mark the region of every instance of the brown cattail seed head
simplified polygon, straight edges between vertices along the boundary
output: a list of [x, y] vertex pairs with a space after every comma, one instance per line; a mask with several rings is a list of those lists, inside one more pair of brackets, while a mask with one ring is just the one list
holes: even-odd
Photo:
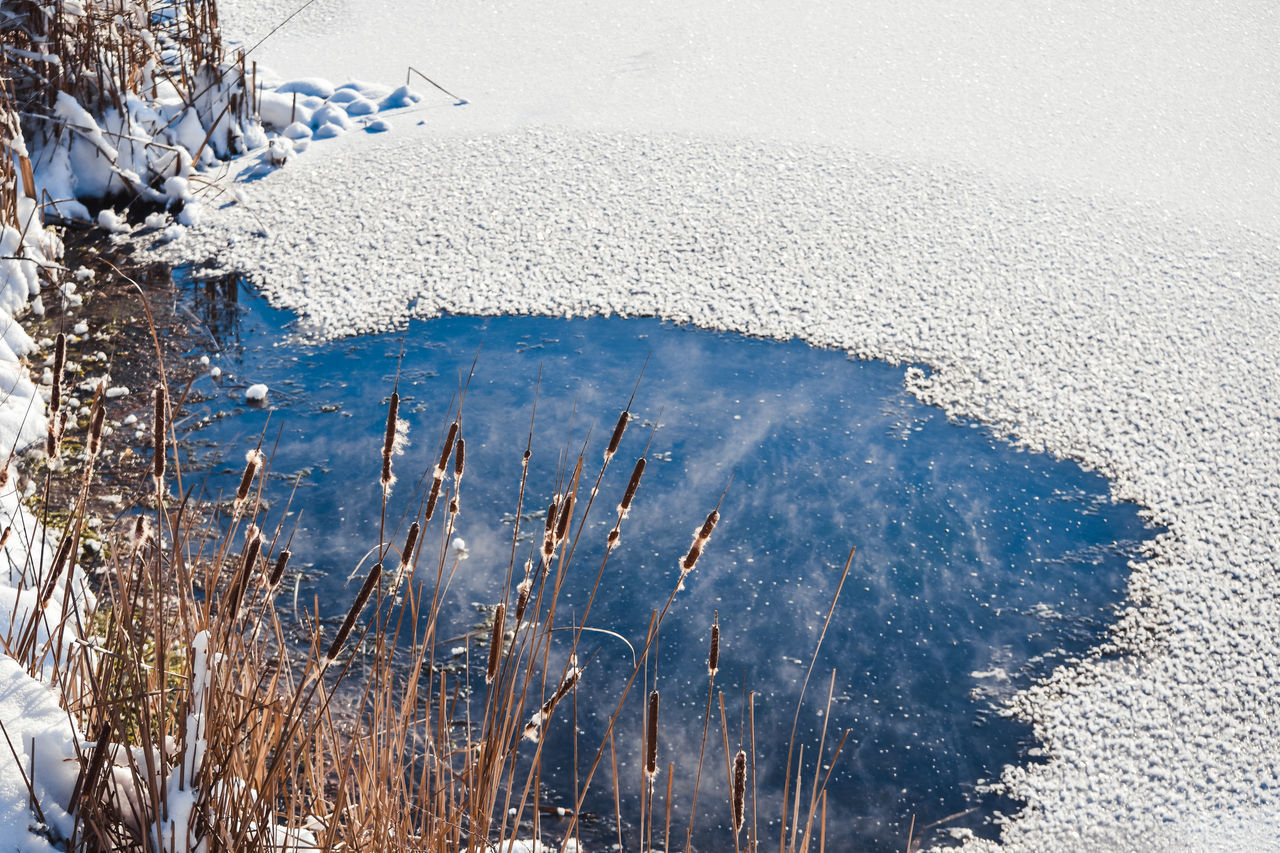
[[59, 332], [56, 338], [53, 371], [53, 379], [49, 406], [51, 413], [57, 413], [61, 407], [62, 383], [65, 366], [66, 352], [66, 338], [65, 333]]
[[629, 411], [624, 410], [620, 415], [613, 432], [604, 455], [605, 460], [610, 460], [617, 450], [624, 433], [630, 417]]
[[713, 509], [709, 514], [698, 534], [697, 538], [705, 543], [710, 536], [719, 519], [719, 515], [718, 510]]
[[101, 439], [103, 431], [105, 415], [105, 409], [102, 405], [100, 399], [96, 400], [91, 419], [90, 430], [90, 455], [97, 456], [101, 448]]
[[283, 549], [279, 554], [268, 579], [268, 585], [273, 588], [280, 582], [292, 552], [287, 549]]
[[640, 457], [636, 462], [622, 500], [618, 507], [618, 516], [624, 519], [629, 512], [646, 465], [645, 457]]
[[398, 392], [393, 392], [390, 401], [384, 439], [384, 446], [382, 452], [382, 460], [381, 483], [384, 489], [388, 489], [394, 482], [394, 477], [392, 473], [392, 457], [396, 449], [397, 442], [399, 397]]
[[416, 521], [410, 525], [401, 554], [401, 565], [407, 565], [411, 563], [418, 538], [420, 534], [420, 524]]
[[495, 610], [491, 636], [486, 674], [486, 683], [492, 683], [497, 674], [499, 660], [502, 647], [505, 628], [505, 614], [506, 608], [505, 603], [499, 603]]
[[455, 480], [460, 480], [463, 475], [465, 467], [465, 442], [463, 438], [459, 437], [456, 443], [454, 453], [454, 470]]
[[574, 507], [575, 501], [575, 494], [570, 494], [563, 503], [560, 510], [556, 528], [555, 536], [556, 542], [562, 542], [566, 538]]
[[442, 479], [433, 479], [432, 485], [428, 499], [424, 515], [425, 522], [429, 522], [433, 516], [434, 512], [439, 496]]
[[530, 598], [532, 586], [532, 579], [527, 569], [525, 579], [518, 585], [517, 590], [518, 594], [515, 615], [517, 624], [521, 622], [527, 607]]
[[720, 630], [718, 626], [718, 613], [714, 616], [711, 634], [710, 648], [708, 660], [708, 669], [710, 675], [715, 675], [718, 670], [718, 663], [720, 640]]
[[746, 756], [745, 751], [739, 750], [735, 757], [733, 767], [733, 820], [735, 835], [740, 832], [744, 821], [744, 814], [746, 779]]
[[459, 423], [455, 420], [450, 426], [435, 472], [435, 477], [443, 477], [450, 456], [452, 452], [459, 428]]
[[356, 620], [379, 582], [383, 568], [382, 563], [377, 563], [373, 567], [364, 582], [355, 600], [325, 656], [327, 661], [334, 660], [350, 635]]
[[657, 772], [657, 746], [659, 699], [659, 693], [655, 688], [649, 696], [647, 721], [646, 742], [645, 774], [652, 785]]
[[260, 450], [251, 450], [246, 455], [246, 465], [235, 498], [235, 504], [238, 506], [244, 502], [248, 495], [253, 481], [264, 458]]
[[154, 457], [153, 472], [157, 481], [164, 478], [166, 463], [166, 447], [167, 391], [163, 386], [155, 388], [155, 406], [153, 428]]

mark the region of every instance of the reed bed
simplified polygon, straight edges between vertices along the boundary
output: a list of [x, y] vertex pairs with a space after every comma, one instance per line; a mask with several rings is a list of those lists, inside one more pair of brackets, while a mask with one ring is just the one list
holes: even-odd
[[[672, 554], [670, 595], [655, 603], [646, 636], [635, 641], [635, 663], [617, 694], [602, 696], [580, 647], [597, 593], [611, 584], [611, 565], [628, 511], [641, 496], [645, 454], [636, 460], [624, 491], [615, 500], [599, 496], [630, 414], [625, 410], [597, 469], [588, 475], [586, 450], [564, 454], [553, 483], [528, 483], [533, 428], [525, 445], [509, 560], [493, 592], [483, 655], [464, 668], [443, 657], [450, 583], [460, 568], [453, 540], [466, 447], [461, 410], [444, 427], [435, 466], [421, 474], [403, 519], [391, 519], [394, 448], [405, 439], [393, 394], [383, 446], [369, 449], [384, 493], [382, 534], [372, 546], [355, 600], [339, 615], [305, 602], [298, 620], [284, 615], [294, 577], [288, 564], [293, 530], [269, 525], [262, 492], [271, 462], [257, 447], [249, 451], [239, 487], [221, 517], [204, 518], [180, 467], [175, 424], [180, 406], [161, 384], [154, 392], [147, 509], [123, 518], [111, 534], [94, 610], [37, 613], [3, 648], [37, 675], [51, 662], [67, 712], [88, 740], [80, 753], [68, 849], [148, 851], [241, 850], [521, 850], [532, 840], [568, 851], [605, 846], [600, 822], [584, 838], [583, 808], [613, 802], [607, 821], [623, 850], [694, 849], [696, 832], [673, 802], [673, 777], [709, 779], [721, 793], [727, 818], [719, 849], [770, 848], [753, 818], [758, 812], [782, 816], [779, 852], [824, 850], [827, 781], [845, 741], [788, 745], [791, 786], [782, 803], [755, 806], [755, 723], [743, 732], [729, 725], [715, 679], [722, 650], [719, 618], [708, 626], [708, 680], [705, 714], [690, 720], [662, 707], [654, 652], [680, 588], [696, 583], [696, 559], [711, 543], [720, 507], [712, 508], [685, 555]], [[573, 740], [574, 772], [555, 775], [544, 750], [555, 726], [579, 731], [573, 718], [583, 690], [610, 709], [597, 742]], [[559, 615], [568, 572], [591, 529], [606, 530], [591, 594], [569, 625]], [[89, 418], [49, 432], [52, 452], [85, 429], [80, 472], [50, 471], [47, 477], [78, 476], [81, 496], [92, 490], [105, 402], [99, 389]], [[59, 536], [52, 574], [32, 580], [44, 590], [64, 582], [90, 521], [80, 499]], [[662, 754], [663, 732], [673, 726], [702, 732], [698, 758]], [[540, 531], [521, 530], [527, 498], [552, 493]], [[618, 746], [633, 737], [642, 759], [636, 779], [618, 773]], [[599, 500], [617, 501], [610, 526], [588, 524]]]

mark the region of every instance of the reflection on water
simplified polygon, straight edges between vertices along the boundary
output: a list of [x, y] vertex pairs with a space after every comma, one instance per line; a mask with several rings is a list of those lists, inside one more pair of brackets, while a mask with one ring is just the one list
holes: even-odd
[[[902, 850], [912, 818], [917, 828], [965, 811], [932, 833], [962, 826], [993, 837], [992, 813], [1017, 807], [979, 790], [1008, 763], [1029, 760], [1030, 728], [994, 713], [1004, 696], [1098, 641], [1122, 596], [1127, 562], [1153, 533], [1132, 505], [1110, 504], [1105, 480], [1070, 463], [1016, 450], [970, 423], [955, 423], [903, 392], [903, 370], [810, 347], [679, 328], [651, 320], [451, 317], [413, 324], [406, 332], [310, 346], [278, 343], [285, 317], [244, 291], [233, 301], [201, 284], [197, 301], [224, 343], [222, 384], [200, 380], [214, 399], [196, 413], [209, 418], [200, 435], [227, 454], [210, 481], [214, 489], [234, 490], [242, 454], [264, 432], [275, 449], [273, 497], [281, 507], [296, 483], [301, 520], [292, 551], [313, 566], [302, 598], [339, 603], [355, 595], [345, 580], [378, 539], [378, 474], [387, 398], [397, 377], [412, 444], [397, 464], [403, 482], [392, 498], [395, 518], [414, 512], [414, 481], [432, 466], [452, 406], [479, 351], [463, 412], [468, 470], [458, 531], [470, 555], [452, 589], [459, 634], [475, 619], [472, 603], [494, 603], [510, 553], [511, 524], [537, 375], [541, 371], [528, 507], [546, 507], [563, 451], [574, 454], [590, 434], [587, 458], [597, 460], [646, 360], [632, 425], [601, 489], [606, 507], [617, 504], [632, 464], [652, 436], [649, 468], [590, 620], [641, 646], [652, 610], [666, 600], [693, 532], [724, 492], [721, 524], [662, 629], [655, 668], [664, 699], [661, 762], [677, 761], [675, 822], [683, 825], [706, 699], [706, 649], [713, 614], [719, 612], [723, 641], [717, 686], [725, 692], [731, 751], [745, 728], [744, 696], [754, 690], [760, 800], [775, 802], [798, 692], [850, 545], [859, 548], [800, 715], [801, 744], [852, 730], [844, 754], [832, 769], [829, 839], [836, 849]], [[594, 657], [576, 708], [583, 743], [595, 744], [631, 662], [626, 644], [608, 634], [590, 634], [582, 651]], [[717, 713], [698, 816], [707, 850], [725, 843], [724, 759]], [[608, 511], [581, 542], [563, 605], [570, 615], [583, 605], [602, 552]], [[639, 791], [639, 702], [618, 743], [623, 794]], [[241, 387], [259, 381], [272, 387], [267, 409], [245, 407]], [[549, 748], [562, 764], [572, 760], [566, 724], [550, 732]], [[829, 720], [821, 713], [832, 669], [835, 697]], [[611, 798], [592, 807], [611, 814]]]

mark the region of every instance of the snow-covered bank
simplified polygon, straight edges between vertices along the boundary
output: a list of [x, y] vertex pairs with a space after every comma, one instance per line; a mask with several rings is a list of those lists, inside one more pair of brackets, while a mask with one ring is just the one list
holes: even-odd
[[[851, 107], [810, 146], [785, 139], [796, 105], [783, 102], [758, 142], [743, 123], [719, 126], [710, 100], [723, 94], [734, 71], [751, 66], [750, 80], [788, 80], [793, 20], [780, 12], [779, 49], [758, 53], [759, 67], [710, 59], [696, 67], [726, 86], [694, 84], [678, 62], [697, 53], [701, 43], [662, 35], [660, 23], [686, 33], [688, 21], [735, 21], [710, 43], [724, 50], [757, 16], [738, 17], [708, 1], [650, 14], [645, 27], [592, 30], [593, 63], [625, 59], [635, 32], [637, 71], [680, 86], [656, 89], [694, 98], [653, 99], [620, 72], [610, 79], [651, 107], [623, 134], [619, 97], [556, 99], [544, 93], [571, 75], [547, 76], [563, 34], [547, 23], [518, 30], [530, 44], [516, 56], [486, 49], [482, 24], [509, 13], [487, 8], [437, 14], [433, 44], [491, 67], [478, 91], [431, 67], [477, 108], [420, 110], [428, 126], [332, 143], [248, 188], [253, 215], [236, 207], [211, 211], [210, 227], [164, 249], [172, 256], [217, 255], [223, 265], [251, 271], [276, 303], [299, 311], [312, 332], [333, 335], [368, 331], [439, 311], [650, 314], [711, 327], [807, 340], [866, 356], [926, 362], [935, 372], [907, 377], [922, 399], [988, 422], [1028, 445], [1082, 460], [1112, 477], [1116, 497], [1139, 501], [1170, 529], [1129, 583], [1131, 606], [1117, 621], [1111, 653], [1063, 671], [1019, 698], [1051, 760], [1005, 773], [1009, 791], [1029, 806], [1003, 833], [1009, 850], [1240, 848], [1280, 845], [1280, 712], [1273, 688], [1280, 663], [1280, 607], [1273, 590], [1280, 552], [1274, 526], [1280, 514], [1280, 289], [1277, 241], [1224, 220], [1238, 218], [1276, 234], [1277, 209], [1256, 190], [1275, 185], [1275, 95], [1263, 84], [1276, 57], [1250, 41], [1227, 46], [1232, 32], [1271, 32], [1275, 22], [1244, 5], [1214, 19], [1215, 39], [1191, 38], [1198, 25], [1148, 10], [1152, 31], [1125, 17], [1115, 45], [1086, 4], [1055, 23], [1029, 24], [1037, 36], [1006, 65], [987, 60], [984, 43], [966, 53], [991, 104], [1009, 110], [1003, 123], [963, 108], [973, 89], [951, 81], [950, 137], [973, 138], [969, 171], [941, 164], [964, 146], [899, 141], [928, 129], [916, 113], [929, 106], [910, 62], [873, 79], [879, 119], [910, 131], [882, 141], [837, 137], [869, 114]], [[345, 51], [317, 51], [305, 28], [273, 60], [315, 63], [289, 72], [369, 76], [357, 31], [340, 31]], [[1037, 85], [1049, 100], [1009, 170], [987, 141], [1026, 117], [1029, 107], [998, 97], [1002, 82], [1034, 102]], [[806, 54], [815, 69], [835, 73], [868, 37]], [[982, 12], [998, 44], [1021, 44], [997, 3]], [[1244, 86], [1216, 100], [1225, 68], [1244, 67]], [[919, 10], [928, 39], [949, 45], [954, 32]], [[1148, 197], [1148, 205], [1114, 201], [1100, 188], [1115, 176], [1118, 190]], [[1068, 194], [1026, 177], [1045, 164], [1044, 178], [1093, 188]], [[386, 63], [416, 64], [419, 57], [372, 40]], [[767, 114], [781, 93], [766, 88], [750, 115]], [[1131, 143], [1120, 157], [1096, 140], [1098, 132]], [[812, 75], [796, 109], [820, 108]], [[1085, 93], [1110, 86], [1121, 93], [1096, 104]], [[909, 28], [911, 15], [889, 16], [893, 32]], [[1070, 67], [1089, 70], [1080, 80], [1053, 76]], [[519, 74], [529, 83], [513, 91], [498, 84]], [[573, 3], [552, 5], [568, 21]], [[1156, 131], [1139, 126], [1154, 110]], [[543, 127], [512, 130], [534, 117]]]

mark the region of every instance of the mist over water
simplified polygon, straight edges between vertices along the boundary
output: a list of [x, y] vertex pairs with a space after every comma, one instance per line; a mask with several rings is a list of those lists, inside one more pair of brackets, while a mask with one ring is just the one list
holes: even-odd
[[[404, 332], [311, 345], [279, 341], [289, 319], [235, 283], [189, 285], [193, 305], [220, 341], [223, 379], [199, 379], [193, 453], [211, 468], [209, 490], [234, 491], [245, 451], [264, 438], [274, 454], [267, 496], [278, 519], [293, 489], [294, 560], [310, 565], [298, 597], [339, 615], [356, 591], [346, 578], [367, 568], [379, 534], [379, 461], [389, 395], [397, 383], [411, 444], [395, 464], [399, 478], [387, 516], [397, 540], [422, 502], [421, 473], [430, 471], [463, 388], [462, 426], [468, 453], [457, 532], [468, 553], [450, 590], [453, 634], [465, 635], [498, 598], [510, 557], [522, 452], [534, 419], [526, 513], [545, 510], [564, 464], [586, 446], [585, 477], [593, 478], [613, 424], [638, 382], [632, 421], [578, 544], [560, 612], [567, 625], [585, 606], [631, 465], [648, 447], [648, 468], [588, 622], [617, 634], [587, 634], [579, 653], [592, 659], [576, 697], [580, 771], [589, 762], [626, 678], [650, 621], [676, 585], [679, 561], [709, 510], [720, 502], [721, 522], [665, 621], [647, 678], [663, 692], [659, 765], [676, 762], [674, 817], [683, 836], [707, 697], [706, 652], [711, 623], [718, 612], [723, 641], [716, 688], [724, 692], [731, 753], [747, 741], [747, 695], [754, 693], [757, 788], [762, 803], [779, 801], [787, 742], [802, 683], [851, 547], [858, 548], [806, 692], [797, 741], [806, 745], [806, 766], [826, 725], [826, 762], [844, 730], [851, 732], [831, 771], [828, 839], [842, 849], [902, 849], [913, 815], [917, 828], [963, 812], [935, 832], [962, 826], [993, 837], [992, 815], [1018, 806], [980, 791], [1008, 763], [1033, 760], [1030, 728], [996, 713], [1010, 693], [1098, 642], [1123, 595], [1128, 562], [1154, 534], [1133, 505], [1110, 503], [1106, 480], [1071, 463], [1017, 450], [973, 423], [953, 421], [904, 392], [902, 366], [853, 361], [837, 351], [672, 326], [655, 320], [448, 317], [412, 323]], [[716, 710], [708, 745], [697, 824], [706, 850], [727, 844], [723, 743]], [[618, 734], [619, 787], [631, 803], [640, 791], [641, 688], [636, 688]], [[547, 801], [569, 806], [572, 750], [567, 716], [549, 728]], [[602, 770], [589, 810], [612, 813], [612, 783]], [[272, 388], [265, 409], [243, 404], [243, 386], [260, 381]], [[531, 546], [517, 545], [518, 566]], [[470, 642], [473, 666], [484, 657]]]

